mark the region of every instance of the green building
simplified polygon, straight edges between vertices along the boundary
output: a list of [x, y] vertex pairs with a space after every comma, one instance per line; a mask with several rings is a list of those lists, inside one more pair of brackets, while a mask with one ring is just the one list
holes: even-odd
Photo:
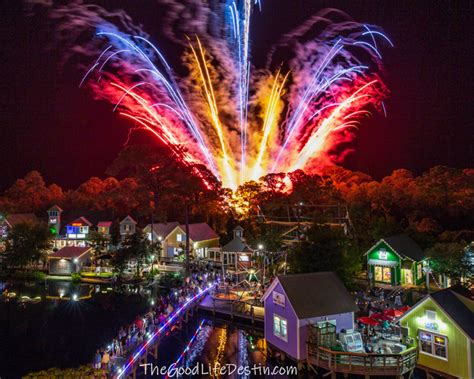
[[384, 284], [393, 286], [406, 285], [416, 285], [422, 283], [425, 278], [425, 274], [423, 268], [427, 263], [422, 249], [408, 236], [403, 234], [381, 239], [366, 252], [369, 278], [373, 284]]
[[401, 326], [407, 328], [406, 333], [418, 347], [418, 358], [417, 367], [427, 372], [427, 377], [460, 378], [474, 378], [473, 364], [474, 358], [474, 301], [456, 291], [452, 287], [429, 295], [419, 302], [400, 319]]

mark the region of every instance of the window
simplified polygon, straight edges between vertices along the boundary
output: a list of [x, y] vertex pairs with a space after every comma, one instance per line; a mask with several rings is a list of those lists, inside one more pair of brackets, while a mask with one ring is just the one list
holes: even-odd
[[183, 240], [183, 235], [178, 233], [176, 236], [177, 243], [178, 242], [182, 242]]
[[419, 279], [423, 277], [422, 266], [422, 264], [421, 263], [417, 263], [417, 279]]
[[447, 359], [447, 338], [444, 336], [434, 334], [423, 331], [419, 331], [419, 338], [420, 350], [422, 353], [445, 359]]
[[273, 322], [273, 334], [279, 338], [285, 341], [287, 341], [287, 320], [280, 317], [281, 316], [274, 315]]
[[124, 224], [123, 227], [124, 232], [130, 232], [131, 230], [131, 225], [129, 224]]
[[391, 283], [391, 268], [389, 267], [375, 266], [374, 271], [375, 277], [375, 281], [389, 283]]

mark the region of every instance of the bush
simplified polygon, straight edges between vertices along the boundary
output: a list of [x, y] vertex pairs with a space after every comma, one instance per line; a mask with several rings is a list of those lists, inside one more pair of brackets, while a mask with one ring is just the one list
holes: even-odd
[[80, 282], [81, 278], [81, 274], [79, 273], [72, 273], [71, 276], [71, 280], [74, 282]]
[[159, 279], [159, 284], [167, 288], [174, 288], [179, 287], [183, 285], [183, 278], [182, 274], [178, 273], [174, 273], [169, 272], [162, 274]]

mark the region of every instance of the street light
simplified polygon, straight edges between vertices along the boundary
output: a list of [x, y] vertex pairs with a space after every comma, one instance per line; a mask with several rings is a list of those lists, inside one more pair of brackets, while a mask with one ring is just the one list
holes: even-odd
[[258, 244], [258, 246], [257, 246], [259, 250], [263, 250], [264, 246], [262, 244]]

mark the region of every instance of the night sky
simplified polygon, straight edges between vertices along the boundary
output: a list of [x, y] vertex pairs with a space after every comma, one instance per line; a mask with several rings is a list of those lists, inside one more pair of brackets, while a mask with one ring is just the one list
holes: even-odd
[[[358, 21], [379, 25], [395, 44], [395, 48], [383, 50], [387, 83], [392, 95], [386, 103], [389, 118], [374, 116], [364, 124], [353, 144], [356, 152], [347, 159], [344, 167], [364, 171], [378, 178], [397, 168], [408, 168], [418, 173], [435, 165], [448, 165], [458, 167], [474, 167], [473, 89], [474, 1], [422, 1], [404, 0], [378, 1], [262, 0], [263, 12], [254, 14], [252, 27], [253, 61], [257, 66], [262, 63], [269, 46], [312, 14], [323, 8], [330, 7], [341, 9]], [[48, 182], [53, 181], [67, 188], [74, 187], [91, 176], [102, 176], [125, 142], [129, 123], [113, 114], [111, 104], [92, 100], [87, 92], [78, 88], [83, 72], [68, 66], [59, 71], [60, 52], [48, 48], [56, 36], [41, 22], [24, 16], [21, 1], [2, 1], [0, 7], [0, 70], [1, 76], [0, 107], [0, 190], [11, 185], [15, 179], [34, 169], [39, 170]], [[168, 57], [173, 57], [173, 46], [163, 43], [159, 28], [162, 10], [157, 1], [96, 1], [108, 9], [124, 8], [151, 36], [151, 40], [160, 43]]]

